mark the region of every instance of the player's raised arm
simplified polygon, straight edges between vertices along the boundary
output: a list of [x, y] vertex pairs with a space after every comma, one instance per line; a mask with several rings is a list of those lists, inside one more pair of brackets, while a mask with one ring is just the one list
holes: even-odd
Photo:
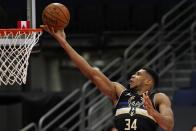
[[[46, 26], [41, 26], [42, 28], [48, 32], [57, 40], [67, 53], [71, 59], [84, 75], [89, 79], [98, 87], [101, 92], [108, 96], [114, 101], [116, 101], [116, 95], [120, 94], [122, 89], [123, 91], [124, 89], [124, 87], [117, 84], [109, 80], [103, 73], [96, 69], [95, 69], [88, 64], [86, 60], [77, 53], [69, 44], [66, 40], [64, 30], [62, 30], [55, 32], [53, 28], [49, 28]], [[117, 88], [119, 89], [116, 89]]]

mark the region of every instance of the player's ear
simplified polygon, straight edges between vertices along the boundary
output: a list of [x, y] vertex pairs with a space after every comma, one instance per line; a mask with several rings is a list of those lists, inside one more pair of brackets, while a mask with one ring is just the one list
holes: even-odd
[[152, 85], [153, 81], [150, 79], [146, 79], [145, 82], [146, 85]]

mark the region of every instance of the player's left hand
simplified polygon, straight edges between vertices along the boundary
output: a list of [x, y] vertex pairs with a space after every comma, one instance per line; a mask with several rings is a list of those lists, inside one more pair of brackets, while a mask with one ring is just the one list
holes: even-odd
[[53, 29], [55, 28], [51, 27], [47, 26], [49, 25], [40, 25], [41, 28], [45, 30], [45, 31], [49, 33], [54, 37], [57, 38], [55, 37], [59, 37], [65, 39], [66, 39], [66, 36], [64, 30], [57, 30], [57, 31]]
[[152, 116], [154, 115], [155, 111], [154, 107], [153, 107], [152, 103], [149, 98], [148, 94], [148, 90], [146, 93], [143, 93], [143, 97], [144, 103], [143, 107], [146, 111], [147, 109], [148, 114]]

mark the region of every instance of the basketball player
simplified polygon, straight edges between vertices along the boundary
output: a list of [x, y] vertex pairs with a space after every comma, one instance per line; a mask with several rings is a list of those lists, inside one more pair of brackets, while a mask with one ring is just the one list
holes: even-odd
[[113, 101], [114, 106], [116, 107], [116, 111], [114, 119], [115, 119], [115, 124], [118, 131], [156, 131], [158, 126], [162, 128], [167, 131], [172, 131], [174, 124], [173, 111], [172, 113], [171, 104], [169, 98], [165, 94], [161, 93], [156, 93], [152, 90], [157, 86], [158, 82], [158, 75], [152, 70], [148, 68], [143, 68], [138, 71], [133, 75], [131, 76], [130, 81], [130, 89], [126, 89], [124, 86], [119, 83], [110, 81], [103, 73], [96, 69], [90, 66], [85, 59], [78, 54], [69, 44], [66, 40], [64, 30], [62, 30], [55, 32], [53, 28], [49, 28], [45, 26], [41, 26], [44, 30], [48, 32], [57, 40], [67, 53], [71, 59], [85, 76], [93, 82], [99, 89], [102, 93], [110, 97]]

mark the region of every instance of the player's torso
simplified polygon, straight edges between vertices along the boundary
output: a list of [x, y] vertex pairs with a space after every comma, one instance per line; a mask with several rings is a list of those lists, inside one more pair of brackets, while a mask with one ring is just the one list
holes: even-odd
[[[138, 95], [128, 90], [125, 90], [121, 95], [118, 102], [116, 107], [114, 121], [115, 119], [115, 124], [118, 130], [119, 131], [156, 131], [157, 127], [157, 123], [156, 122], [152, 116], [148, 115], [147, 111], [143, 109], [142, 105], [143, 103], [143, 99], [142, 95]], [[154, 93], [149, 96], [152, 103], [153, 104]]]

